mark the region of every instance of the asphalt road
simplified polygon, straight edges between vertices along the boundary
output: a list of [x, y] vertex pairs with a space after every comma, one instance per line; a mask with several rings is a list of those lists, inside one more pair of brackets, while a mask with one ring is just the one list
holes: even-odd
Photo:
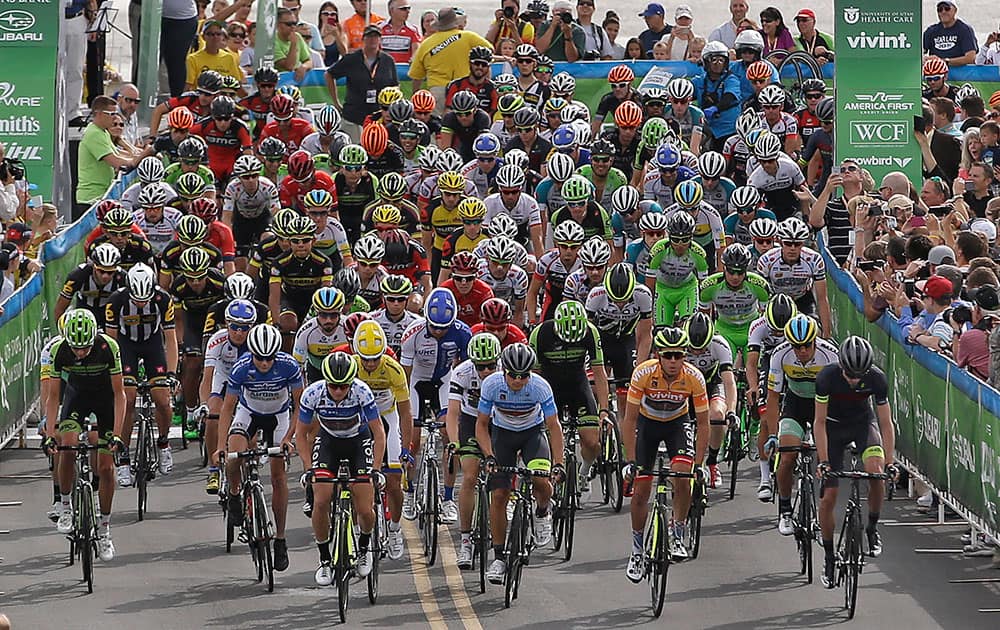
[[[175, 452], [175, 472], [153, 482], [147, 521], [136, 523], [134, 489], [118, 491], [112, 526], [118, 556], [109, 564], [97, 562], [95, 593], [87, 596], [78, 565], [67, 566], [67, 544], [45, 517], [51, 491], [44, 460], [37, 451], [6, 450], [0, 457], [0, 502], [23, 502], [0, 509], [0, 544], [0, 611], [10, 617], [14, 628], [172, 628], [304, 629], [337, 626], [335, 590], [317, 588], [312, 580], [317, 558], [308, 522], [299, 510], [300, 489], [293, 489], [288, 536], [291, 566], [276, 578], [275, 593], [269, 594], [253, 579], [249, 556], [241, 547], [226, 555], [220, 509], [203, 490], [203, 472], [196, 467], [195, 450]], [[634, 586], [623, 576], [628, 540], [627, 516], [589, 502], [579, 517], [574, 558], [569, 564], [547, 549], [535, 553], [524, 575], [520, 597], [509, 610], [504, 610], [502, 588], [491, 586], [480, 596], [473, 572], [460, 573], [454, 565], [455, 528], [442, 541], [441, 561], [428, 569], [419, 554], [415, 528], [407, 526], [409, 555], [398, 563], [387, 562], [378, 606], [369, 606], [362, 582], [353, 587], [347, 627], [498, 628], [671, 626], [682, 628], [803, 628], [848, 624], [842, 605], [842, 590], [826, 591], [799, 578], [794, 542], [777, 534], [771, 506], [756, 501], [754, 481], [748, 478], [739, 485], [734, 502], [716, 496], [706, 518], [700, 558], [670, 570], [667, 600], [661, 621], [652, 620], [646, 584]], [[959, 554], [916, 554], [914, 548], [960, 549], [961, 524], [940, 527], [884, 526], [885, 554], [868, 564], [862, 576], [856, 625], [914, 630], [929, 628], [996, 629], [1000, 615], [980, 612], [980, 608], [1000, 608], [1000, 583], [952, 584], [953, 579], [1000, 578], [1000, 571], [990, 570], [990, 558], [964, 558]], [[897, 500], [884, 509], [885, 522], [927, 522], [909, 500]]]

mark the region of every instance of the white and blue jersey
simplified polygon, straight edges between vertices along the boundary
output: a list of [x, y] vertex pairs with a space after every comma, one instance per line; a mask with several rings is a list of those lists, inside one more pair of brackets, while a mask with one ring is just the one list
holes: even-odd
[[429, 334], [426, 319], [420, 319], [409, 326], [402, 336], [400, 362], [402, 366], [411, 368], [410, 380], [411, 384], [418, 382], [430, 382], [437, 385], [449, 379], [452, 368], [458, 361], [463, 361], [468, 358], [467, 349], [472, 335], [469, 326], [460, 320], [456, 320], [446, 334], [439, 339]]
[[312, 384], [306, 389], [301, 398], [299, 419], [302, 423], [308, 425], [316, 418], [324, 431], [334, 438], [344, 439], [356, 437], [363, 432], [367, 431], [368, 423], [381, 420], [374, 394], [368, 385], [359, 379], [355, 379], [351, 384], [351, 388], [343, 400], [337, 403], [330, 395], [324, 380]]
[[283, 352], [278, 352], [270, 370], [262, 373], [254, 366], [252, 354], [247, 353], [240, 357], [233, 366], [227, 387], [227, 393], [238, 397], [240, 405], [253, 414], [272, 415], [287, 411], [292, 404], [291, 391], [303, 387], [302, 375], [298, 364], [292, 356]]
[[222, 329], [213, 334], [207, 343], [204, 355], [204, 368], [213, 367], [213, 375], [211, 387], [211, 396], [223, 397], [233, 368], [237, 360], [249, 351], [245, 342], [241, 347], [230, 342], [228, 329]]
[[478, 411], [490, 417], [493, 425], [510, 431], [524, 431], [543, 424], [546, 416], [556, 415], [558, 412], [551, 387], [547, 381], [539, 375], [532, 373], [529, 380], [522, 389], [515, 391], [509, 388], [503, 373], [497, 371], [484, 379], [481, 386]]

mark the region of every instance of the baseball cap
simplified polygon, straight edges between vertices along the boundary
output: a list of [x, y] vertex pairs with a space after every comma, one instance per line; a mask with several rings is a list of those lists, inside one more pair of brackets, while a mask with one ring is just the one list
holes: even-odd
[[993, 315], [1000, 314], [1000, 295], [996, 286], [991, 284], [987, 284], [979, 287], [975, 292], [975, 304], [986, 314]]
[[665, 11], [663, 5], [658, 3], [649, 3], [646, 8], [643, 12], [638, 14], [640, 18], [641, 17], [649, 17], [655, 15], [661, 16], [665, 15]]
[[952, 262], [956, 260], [955, 252], [949, 246], [943, 245], [937, 245], [930, 249], [927, 259], [929, 263], [936, 265], [944, 264], [947, 258]]
[[924, 284], [922, 291], [924, 295], [933, 299], [940, 299], [944, 297], [952, 295], [954, 289], [950, 280], [938, 275], [933, 275]]
[[214, 27], [220, 28], [224, 31], [226, 31], [227, 26], [225, 22], [218, 20], [206, 20], [203, 24], [201, 30], [202, 33], [206, 32], [209, 28]]
[[934, 5], [937, 6], [943, 4], [947, 4], [952, 6], [956, 8], [957, 10], [958, 6], [957, 0], [940, 0]]
[[16, 222], [9, 225], [6, 234], [6, 241], [14, 243], [20, 243], [30, 239], [33, 235], [31, 228], [23, 222]]
[[363, 38], [368, 36], [373, 35], [381, 37], [382, 35], [381, 29], [375, 25], [369, 25], [364, 28], [363, 34]]
[[683, 17], [693, 18], [693, 13], [689, 5], [682, 4], [678, 6], [675, 10], [675, 19]]
[[895, 194], [890, 197], [887, 204], [888, 208], [892, 210], [907, 209], [912, 209], [914, 204], [912, 200], [905, 195], [899, 194]]
[[988, 219], [981, 217], [973, 219], [969, 224], [969, 230], [975, 233], [980, 234], [986, 238], [987, 242], [994, 243], [997, 239], [998, 233], [997, 226]]
[[815, 21], [816, 17], [815, 13], [812, 9], [804, 8], [799, 10], [794, 19], [796, 20], [803, 19], [811, 19]]

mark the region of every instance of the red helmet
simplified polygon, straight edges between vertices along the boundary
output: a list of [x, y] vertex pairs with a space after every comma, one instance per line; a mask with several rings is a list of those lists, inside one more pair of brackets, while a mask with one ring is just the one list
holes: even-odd
[[414, 111], [420, 113], [433, 111], [436, 105], [436, 100], [433, 94], [429, 91], [424, 89], [414, 92], [411, 98], [411, 102], [413, 106]]
[[315, 166], [312, 158], [307, 151], [301, 149], [294, 152], [289, 156], [287, 164], [289, 173], [294, 180], [298, 182], [303, 182], [308, 180], [315, 174]]
[[922, 72], [924, 76], [939, 76], [948, 74], [948, 65], [944, 60], [936, 56], [931, 56], [924, 62]]
[[630, 83], [635, 79], [633, 70], [628, 65], [618, 65], [611, 69], [608, 75], [608, 83], [622, 83], [626, 82]]
[[772, 68], [766, 61], [759, 60], [752, 63], [747, 67], [746, 76], [749, 81], [755, 80], [770, 79], [772, 75]]
[[288, 120], [293, 116], [295, 104], [292, 98], [286, 94], [278, 93], [273, 96], [270, 102], [270, 110], [276, 119], [280, 121]]
[[362, 146], [370, 156], [375, 157], [381, 156], [386, 150], [388, 146], [389, 137], [387, 128], [383, 125], [376, 123], [371, 123], [362, 130], [360, 141]]
[[478, 258], [470, 251], [461, 251], [454, 254], [451, 261], [451, 267], [452, 275], [476, 275], [478, 266]]
[[509, 304], [504, 300], [500, 298], [490, 298], [481, 305], [480, 313], [482, 322], [486, 325], [495, 326], [502, 326], [508, 324], [512, 319], [512, 310]]
[[105, 199], [96, 204], [96, 217], [98, 222], [102, 222], [108, 211], [115, 208], [122, 208], [121, 204], [116, 200], [110, 199]]
[[177, 129], [190, 129], [194, 124], [194, 117], [191, 111], [186, 106], [180, 106], [168, 112], [167, 123], [170, 128]]
[[216, 220], [218, 216], [218, 207], [216, 201], [209, 198], [202, 197], [192, 200], [189, 207], [190, 213], [201, 218], [207, 225]]
[[366, 312], [356, 312], [351, 314], [344, 320], [344, 334], [348, 340], [353, 340], [354, 334], [361, 322], [372, 319], [370, 314]]
[[643, 112], [641, 107], [634, 101], [624, 101], [616, 109], [614, 113], [615, 124], [619, 127], [639, 127], [643, 122]]

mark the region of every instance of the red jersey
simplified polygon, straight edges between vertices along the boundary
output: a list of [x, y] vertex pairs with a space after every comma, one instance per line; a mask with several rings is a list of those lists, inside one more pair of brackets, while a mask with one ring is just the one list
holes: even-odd
[[253, 129], [253, 136], [255, 140], [260, 137], [266, 125], [266, 119], [270, 111], [270, 101], [265, 101], [260, 94], [254, 94], [244, 98], [239, 101], [239, 105], [249, 112], [250, 116], [255, 122]]
[[282, 130], [279, 126], [281, 122], [276, 120], [266, 124], [260, 136], [260, 140], [271, 136], [276, 137], [284, 142], [287, 148], [286, 154], [286, 158], [300, 147], [302, 140], [307, 136], [315, 131], [312, 125], [307, 121], [300, 118], [294, 117], [287, 121], [289, 126], [287, 130]]
[[396, 63], [409, 63], [411, 60], [414, 43], [419, 44], [422, 38], [415, 26], [405, 22], [398, 31], [394, 31], [391, 23], [387, 20], [379, 25], [382, 34], [381, 43], [382, 50], [391, 56]]
[[333, 178], [327, 173], [320, 171], [315, 171], [310, 181], [299, 183], [289, 175], [285, 176], [279, 185], [279, 195], [282, 208], [292, 208], [301, 213], [305, 212], [303, 201], [306, 194], [315, 189], [323, 189], [328, 191], [333, 199], [333, 210], [337, 210], [337, 195], [336, 188]]
[[457, 289], [453, 278], [450, 278], [439, 286], [451, 290], [457, 301], [459, 308], [459, 319], [471, 327], [479, 323], [481, 306], [485, 301], [494, 297], [492, 289], [488, 284], [478, 279], [474, 280], [471, 290], [463, 295]]
[[183, 106], [187, 107], [192, 113], [196, 120], [200, 118], [210, 116], [210, 105], [202, 106], [199, 99], [199, 95], [197, 91], [185, 92], [178, 96], [169, 98], [166, 103], [168, 112], [178, 107]]
[[222, 252], [224, 261], [233, 261], [235, 257], [235, 245], [234, 236], [231, 228], [220, 220], [216, 220], [209, 224], [208, 229], [208, 234], [206, 240], [217, 248]]
[[426, 249], [418, 242], [407, 238], [405, 244], [399, 243], [386, 243], [386, 253], [381, 264], [391, 273], [405, 276], [414, 284], [418, 284], [421, 278], [430, 273], [430, 267]]
[[218, 181], [225, 181], [231, 174], [234, 163], [239, 156], [251, 149], [253, 144], [249, 129], [246, 123], [237, 118], [232, 119], [228, 129], [224, 131], [218, 128], [217, 123], [214, 119], [208, 118], [200, 121], [192, 127], [190, 134], [200, 136], [204, 139], [207, 146], [207, 153], [208, 165]]
[[[92, 242], [104, 234], [103, 226], [99, 224], [87, 237], [85, 243], [85, 249], [89, 249]], [[145, 234], [134, 222], [131, 228], [132, 233], [144, 238], [145, 238]]]
[[[501, 347], [505, 348], [510, 345], [516, 343], [527, 343], [528, 339], [525, 333], [517, 326], [513, 324], [507, 324], [507, 332], [504, 338], [501, 342]], [[483, 332], [489, 332], [481, 321], [470, 328], [473, 335]]]
[[451, 81], [446, 88], [446, 106], [450, 108], [454, 94], [460, 91], [470, 91], [477, 97], [480, 108], [487, 111], [491, 116], [496, 113], [499, 95], [492, 81], [487, 78], [481, 85], [473, 85], [467, 76], [462, 78]]

